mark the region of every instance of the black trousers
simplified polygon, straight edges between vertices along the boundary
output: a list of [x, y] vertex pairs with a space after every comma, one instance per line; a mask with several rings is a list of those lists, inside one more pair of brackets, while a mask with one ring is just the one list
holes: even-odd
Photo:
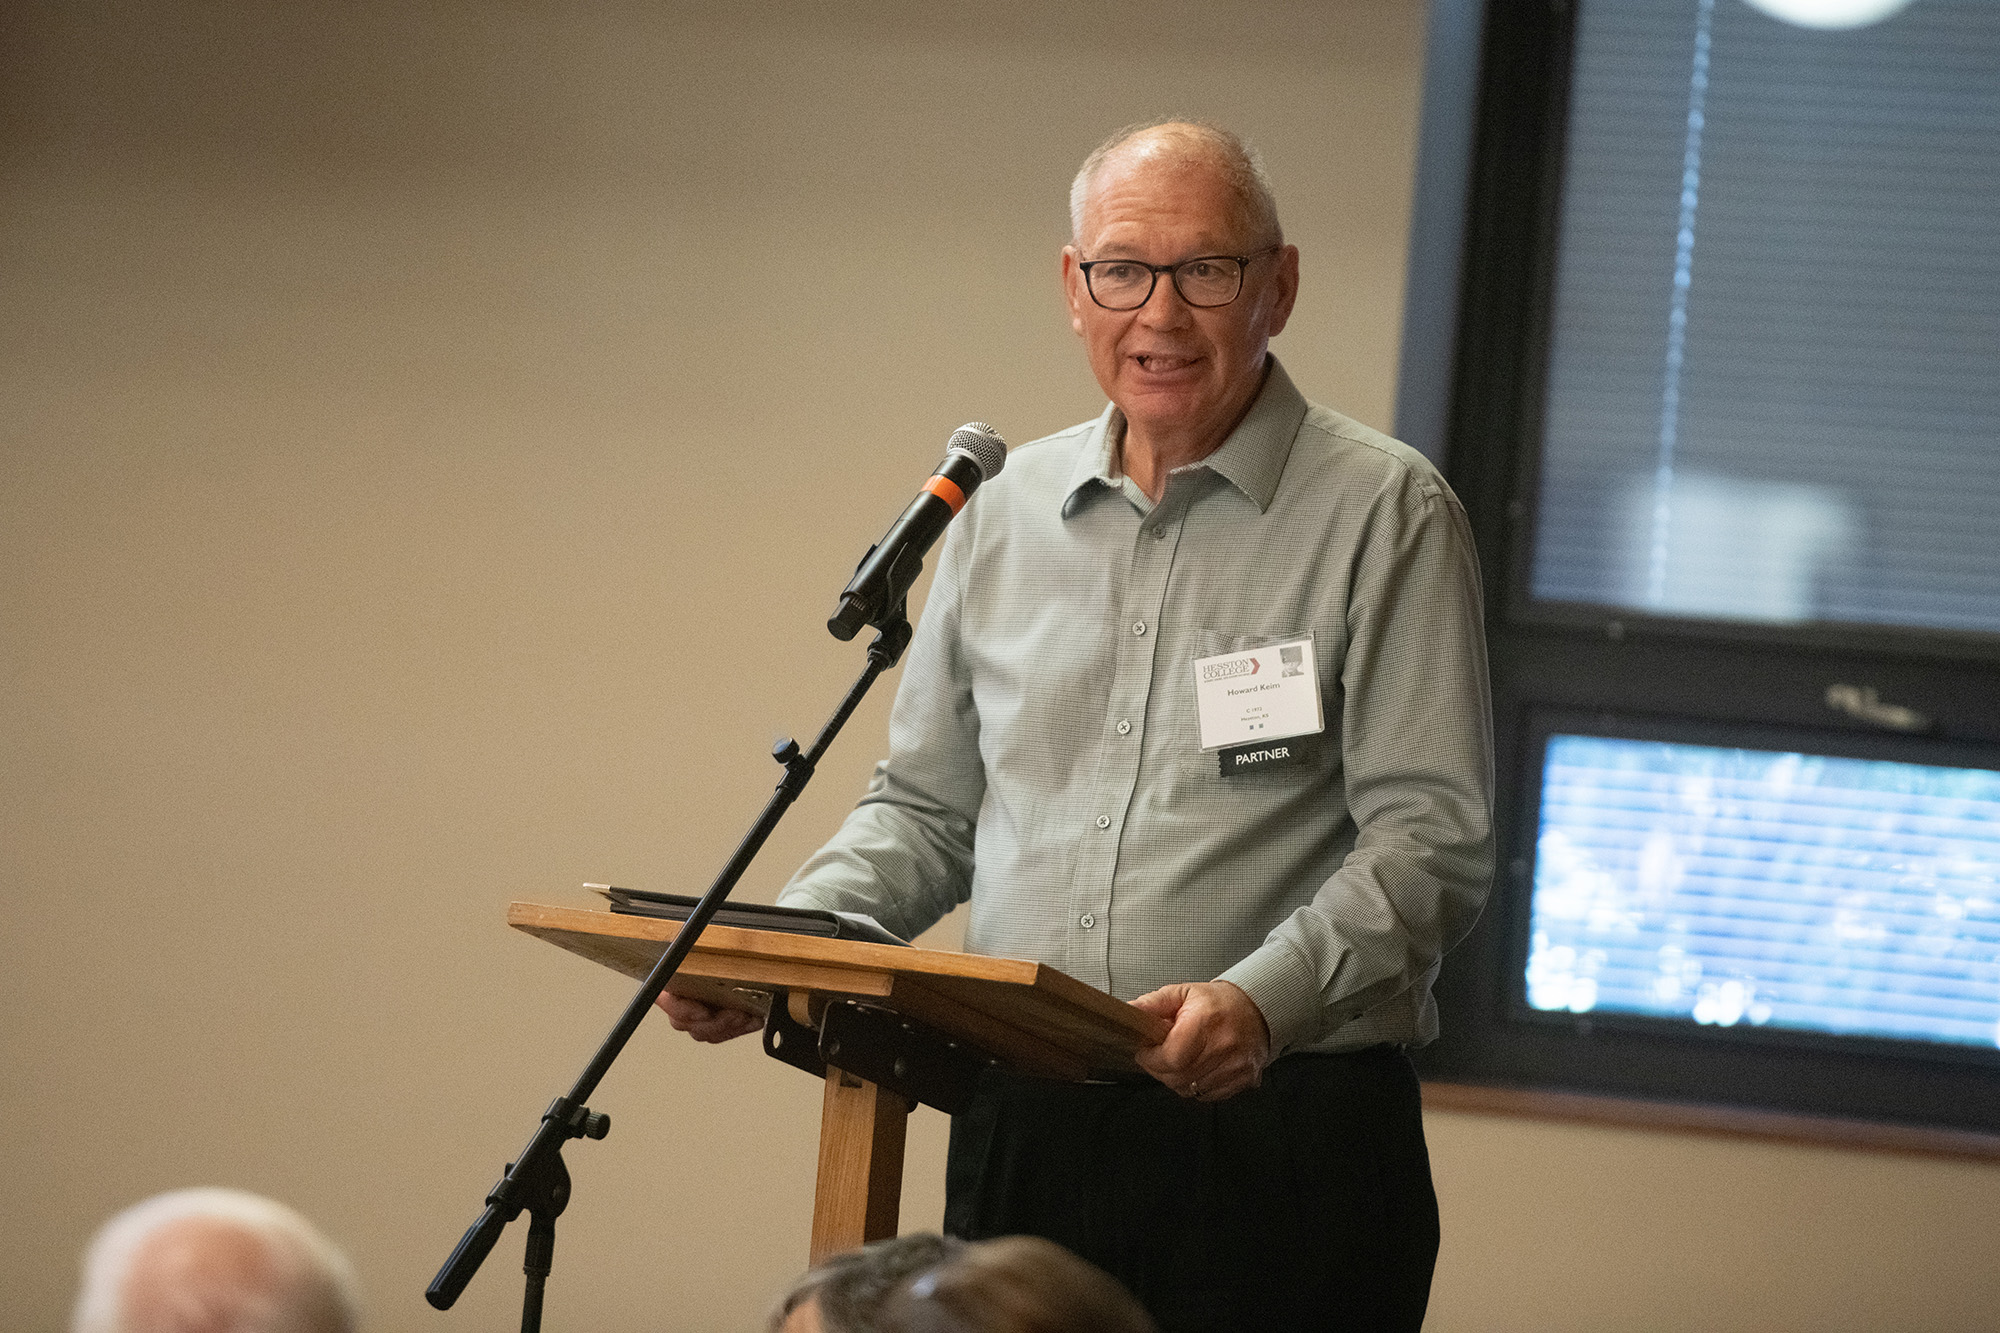
[[983, 1076], [973, 1107], [953, 1120], [947, 1169], [946, 1232], [968, 1239], [1029, 1233], [1055, 1240], [1116, 1276], [1147, 1306], [1166, 1333], [1288, 1329], [1418, 1330], [1423, 1322], [1439, 1240], [1438, 1215], [1422, 1128], [1420, 1089], [1410, 1062], [1399, 1048], [1380, 1047], [1346, 1055], [1291, 1055], [1273, 1063], [1259, 1088], [1215, 1104], [1187, 1102], [1155, 1082], [1078, 1085], [992, 1072]]

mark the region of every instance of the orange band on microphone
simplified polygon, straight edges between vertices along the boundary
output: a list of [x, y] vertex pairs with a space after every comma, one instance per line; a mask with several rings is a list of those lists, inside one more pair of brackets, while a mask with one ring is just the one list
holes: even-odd
[[925, 490], [943, 500], [950, 508], [954, 516], [959, 512], [966, 500], [966, 495], [960, 487], [948, 478], [941, 475], [934, 475], [926, 485]]

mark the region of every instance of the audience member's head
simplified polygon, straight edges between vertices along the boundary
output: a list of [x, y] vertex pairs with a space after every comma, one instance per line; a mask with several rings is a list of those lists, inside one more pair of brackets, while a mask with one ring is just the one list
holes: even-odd
[[884, 1333], [1158, 1333], [1156, 1324], [1134, 1297], [1113, 1277], [1058, 1245], [1037, 1237], [1014, 1236], [971, 1244], [956, 1255], [912, 1278], [883, 1300], [877, 1327]]
[[964, 1242], [931, 1234], [915, 1234], [880, 1241], [833, 1256], [799, 1277], [779, 1301], [768, 1324], [772, 1333], [871, 1333], [877, 1326], [875, 1315], [884, 1297], [914, 1275], [933, 1268], [964, 1249]]
[[237, 1190], [198, 1187], [151, 1197], [116, 1216], [97, 1233], [84, 1260], [83, 1285], [72, 1324], [72, 1333], [354, 1333], [358, 1315], [355, 1282], [347, 1259], [301, 1215], [271, 1200]]

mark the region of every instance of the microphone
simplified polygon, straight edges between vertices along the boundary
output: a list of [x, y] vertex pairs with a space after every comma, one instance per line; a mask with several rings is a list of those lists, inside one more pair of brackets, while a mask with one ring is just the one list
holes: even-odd
[[961, 426], [950, 438], [946, 455], [917, 497], [863, 558], [826, 626], [841, 641], [851, 640], [865, 624], [879, 628], [899, 612], [907, 592], [922, 567], [923, 556], [981, 482], [999, 474], [1006, 460], [1006, 444], [993, 427], [980, 421]]

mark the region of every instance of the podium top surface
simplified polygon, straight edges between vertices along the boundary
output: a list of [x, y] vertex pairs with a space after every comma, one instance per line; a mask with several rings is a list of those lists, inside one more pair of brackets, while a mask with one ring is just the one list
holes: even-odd
[[[1027, 961], [711, 925], [683, 963], [669, 989], [704, 1001], [761, 1010], [774, 990], [783, 990], [793, 997], [855, 999], [888, 1007], [976, 1043], [1024, 1072], [1078, 1080], [1094, 1072], [1130, 1072], [1135, 1051], [1164, 1037], [1167, 1023], [1050, 967]], [[637, 980], [645, 976], [682, 927], [675, 921], [583, 909], [517, 902], [508, 907], [508, 924]]]

